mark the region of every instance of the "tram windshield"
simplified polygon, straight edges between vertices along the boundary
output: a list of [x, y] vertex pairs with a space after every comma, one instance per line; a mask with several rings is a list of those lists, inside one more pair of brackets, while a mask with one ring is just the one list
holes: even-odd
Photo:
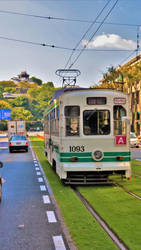
[[107, 110], [99, 110], [93, 109], [95, 110], [85, 110], [83, 113], [83, 131], [85, 135], [108, 135], [110, 132], [110, 112]]

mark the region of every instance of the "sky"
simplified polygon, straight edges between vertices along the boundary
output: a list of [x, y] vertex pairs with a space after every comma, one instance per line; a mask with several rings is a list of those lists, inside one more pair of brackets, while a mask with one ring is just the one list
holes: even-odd
[[[61, 69], [77, 69], [82, 73], [77, 78], [77, 84], [81, 87], [89, 87], [99, 83], [103, 76], [103, 74], [107, 72], [109, 67], [121, 65], [129, 60], [136, 55], [137, 41], [137, 32], [138, 34], [138, 43], [140, 48], [141, 24], [141, 0], [117, 0], [101, 0], [0, 0], [0, 80], [9, 80], [24, 71], [28, 73], [30, 77], [34, 76], [41, 79], [44, 83], [50, 81], [54, 83], [55, 87], [62, 87], [62, 78], [56, 75], [56, 70]], [[54, 17], [50, 19], [46, 17]], [[49, 46], [41, 46], [45, 44]]]

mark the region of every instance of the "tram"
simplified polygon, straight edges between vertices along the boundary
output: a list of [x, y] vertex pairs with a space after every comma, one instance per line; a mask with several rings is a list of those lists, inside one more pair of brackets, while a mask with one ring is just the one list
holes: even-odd
[[112, 174], [120, 175], [126, 178], [130, 178], [131, 174], [130, 161], [130, 152], [129, 139], [130, 135], [129, 112], [129, 95], [120, 91], [107, 89], [66, 88], [56, 91], [51, 101], [44, 114], [44, 135], [45, 155], [47, 156], [48, 160], [62, 181], [66, 184], [85, 184], [106, 183]]

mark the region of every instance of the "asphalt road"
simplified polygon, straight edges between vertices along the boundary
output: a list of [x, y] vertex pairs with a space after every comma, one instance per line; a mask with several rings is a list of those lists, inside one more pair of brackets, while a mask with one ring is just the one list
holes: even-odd
[[141, 161], [141, 148], [131, 148], [131, 158]]
[[0, 250], [62, 250], [69, 249], [59, 222], [54, 205], [52, 203], [50, 198], [50, 194], [46, 185], [44, 177], [40, 171], [40, 167], [30, 149], [28, 153], [22, 152], [16, 152], [9, 154], [7, 146], [8, 146], [7, 139], [0, 138], [0, 161], [4, 162], [4, 167], [0, 171], [5, 181], [3, 185], [3, 194], [2, 201], [0, 204]]

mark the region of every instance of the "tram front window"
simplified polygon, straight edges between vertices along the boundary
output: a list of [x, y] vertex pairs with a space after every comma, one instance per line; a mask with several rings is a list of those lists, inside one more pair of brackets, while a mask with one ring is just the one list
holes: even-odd
[[83, 113], [83, 129], [84, 135], [108, 135], [110, 132], [110, 112], [107, 110], [98, 110], [94, 109], [96, 110], [85, 110]]
[[126, 122], [122, 121], [122, 117], [126, 116], [126, 112], [125, 108], [120, 105], [116, 105], [113, 107], [114, 123], [114, 134], [117, 135], [125, 135], [126, 133], [127, 128], [126, 127]]

